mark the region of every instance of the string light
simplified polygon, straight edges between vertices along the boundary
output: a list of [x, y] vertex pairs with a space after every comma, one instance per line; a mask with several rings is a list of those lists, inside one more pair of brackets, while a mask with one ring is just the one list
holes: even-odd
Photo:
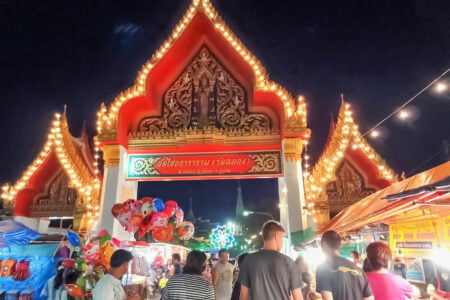
[[[395, 173], [386, 165], [384, 161], [365, 140], [359, 131], [357, 126], [354, 122], [350, 104], [343, 102], [339, 113], [337, 122], [335, 127], [324, 151], [318, 161], [305, 179], [305, 188], [307, 199], [307, 209], [310, 215], [314, 215], [318, 209], [313, 205], [318, 199], [324, 195], [323, 191], [326, 184], [334, 179], [336, 169], [339, 165], [339, 161], [343, 159], [348, 148], [351, 147], [352, 151], [360, 151], [372, 161], [377, 167], [381, 177], [389, 181], [396, 180]], [[374, 131], [371, 134], [379, 135], [379, 131]]]
[[404, 120], [408, 118], [409, 117], [409, 113], [405, 110], [401, 110], [398, 115], [398, 118], [402, 120]]
[[201, 1], [193, 0], [179, 23], [177, 24], [169, 37], [154, 54], [150, 60], [144, 65], [138, 75], [134, 86], [119, 94], [111, 105], [109, 111], [103, 103], [97, 113], [97, 130], [100, 135], [109, 131], [114, 131], [121, 106], [127, 101], [132, 98], [137, 97], [146, 93], [146, 79], [151, 71], [155, 66], [169, 50], [175, 42], [181, 35], [198, 11], [202, 10], [207, 16], [217, 31], [221, 33], [224, 38], [249, 65], [252, 69], [256, 79], [255, 86], [255, 90], [274, 92], [283, 102], [286, 118], [291, 118], [295, 113], [296, 119], [298, 116], [306, 128], [306, 106], [302, 96], [298, 103], [300, 104], [295, 107], [293, 98], [284, 88], [269, 80], [267, 73], [262, 65], [234, 34], [230, 28], [228, 28], [210, 2], [206, 0]]
[[374, 138], [379, 137], [380, 133], [378, 132], [380, 131], [375, 130], [371, 131], [370, 135]]
[[437, 83], [440, 79], [448, 73], [450, 72], [450, 68], [449, 68], [432, 81], [426, 86], [413, 96], [406, 101], [399, 107], [383, 119], [370, 128], [367, 132], [362, 135], [363, 137], [370, 133], [376, 128], [377, 128], [382, 124], [395, 115], [410, 103], [413, 101], [431, 87], [436, 84], [436, 91], [442, 92], [446, 90], [447, 86], [445, 84], [441, 83]]
[[441, 82], [440, 82], [436, 84], [435, 90], [439, 93], [441, 93], [447, 90], [448, 86], [447, 88], [447, 85]]
[[95, 166], [88, 167], [93, 171], [90, 175], [86, 175], [85, 169], [86, 165], [80, 165], [81, 161], [76, 160], [73, 153], [79, 153], [73, 142], [73, 138], [68, 129], [67, 119], [64, 114], [56, 113], [53, 121], [48, 138], [41, 151], [36, 158], [23, 174], [21, 178], [12, 186], [7, 184], [2, 187], [3, 194], [0, 196], [5, 200], [12, 202], [19, 191], [26, 187], [29, 181], [36, 172], [48, 158], [52, 151], [56, 156], [59, 161], [61, 166], [69, 177], [71, 186], [75, 188], [80, 193], [89, 199], [93, 189], [96, 188], [96, 199], [98, 202], [100, 195], [100, 187], [99, 180], [97, 176], [98, 168]]

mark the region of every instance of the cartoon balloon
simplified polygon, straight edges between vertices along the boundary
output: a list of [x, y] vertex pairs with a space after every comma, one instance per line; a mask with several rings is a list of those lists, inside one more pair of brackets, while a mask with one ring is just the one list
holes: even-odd
[[98, 259], [99, 255], [99, 244], [98, 240], [96, 240], [89, 243], [84, 247], [82, 249], [83, 253], [82, 256], [86, 261], [87, 264], [92, 264]]
[[166, 227], [168, 223], [169, 218], [167, 214], [163, 212], [157, 212], [152, 215], [152, 217], [151, 222], [150, 222], [153, 227], [157, 228]]
[[174, 228], [173, 226], [169, 226], [167, 227], [155, 228], [152, 232], [152, 237], [156, 240], [160, 242], [167, 242], [173, 239], [174, 238], [173, 235]]
[[182, 207], [178, 207], [176, 214], [176, 224], [177, 222], [176, 226], [178, 227], [181, 226], [181, 225], [184, 220], [184, 213], [182, 209], [180, 208]]
[[188, 221], [183, 221], [185, 222], [182, 222], [181, 226], [177, 228], [178, 233], [180, 237], [180, 239], [184, 240], [188, 240], [193, 237], [195, 230], [193, 223]]
[[116, 217], [117, 217], [117, 216], [123, 208], [123, 204], [122, 203], [118, 203], [114, 205], [111, 210], [113, 216]]
[[165, 203], [165, 205], [166, 209], [164, 210], [168, 213], [169, 217], [174, 216], [178, 209], [178, 205], [176, 201], [170, 200]]
[[164, 202], [160, 199], [159, 198], [155, 198], [153, 201], [153, 207], [156, 212], [162, 212], [164, 209]]
[[144, 218], [148, 216], [151, 216], [154, 211], [153, 204], [153, 198], [145, 198], [141, 199], [142, 203], [141, 208], [141, 213], [143, 217]]

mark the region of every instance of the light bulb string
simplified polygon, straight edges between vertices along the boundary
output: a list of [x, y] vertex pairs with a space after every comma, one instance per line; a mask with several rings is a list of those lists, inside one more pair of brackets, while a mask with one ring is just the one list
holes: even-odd
[[402, 109], [414, 100], [439, 80], [448, 73], [450, 72], [450, 68], [449, 68], [445, 71], [426, 86], [413, 96], [409, 99], [403, 104], [390, 114], [368, 130], [368, 131], [363, 134], [362, 137], [364, 137], [373, 130], [378, 127], [386, 121], [396, 114]]

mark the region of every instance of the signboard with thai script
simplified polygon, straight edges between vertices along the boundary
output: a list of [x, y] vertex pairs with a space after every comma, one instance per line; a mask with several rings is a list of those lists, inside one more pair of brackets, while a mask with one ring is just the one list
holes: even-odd
[[173, 179], [183, 180], [186, 179], [200, 179], [199, 176], [205, 179], [224, 178], [232, 178], [236, 176], [245, 177], [278, 177], [282, 176], [281, 151], [268, 151], [266, 152], [221, 153], [210, 154], [136, 154], [130, 154], [128, 158], [128, 163], [127, 178], [133, 180], [150, 180]]
[[438, 246], [440, 239], [440, 227], [439, 220], [433, 219], [420, 220], [420, 221], [404, 223], [394, 224], [389, 225], [390, 237], [390, 243], [392, 250], [396, 253], [411, 257], [418, 257], [425, 258], [430, 257], [432, 248]]

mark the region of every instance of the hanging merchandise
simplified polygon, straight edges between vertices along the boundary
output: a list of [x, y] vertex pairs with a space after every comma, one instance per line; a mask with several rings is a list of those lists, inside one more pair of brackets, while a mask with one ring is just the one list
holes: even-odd
[[17, 281], [23, 281], [27, 279], [27, 278], [31, 276], [30, 271], [30, 261], [24, 260], [23, 260], [18, 263], [17, 262], [15, 273], [14, 271], [13, 279]]
[[4, 259], [1, 264], [0, 275], [1, 277], [5, 277], [12, 276], [14, 273], [16, 264], [16, 260], [14, 259]]

